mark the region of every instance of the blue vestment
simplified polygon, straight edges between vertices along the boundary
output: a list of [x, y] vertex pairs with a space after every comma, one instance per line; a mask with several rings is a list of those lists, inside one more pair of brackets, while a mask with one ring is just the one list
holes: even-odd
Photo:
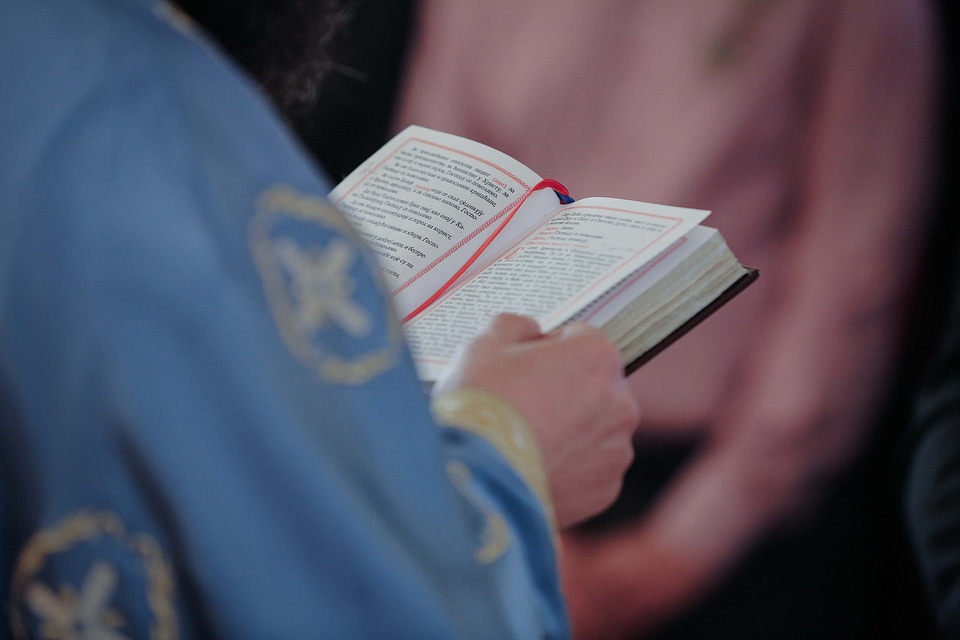
[[0, 637], [157, 638], [446, 638], [565, 637], [569, 632], [558, 584], [551, 531], [542, 506], [515, 470], [484, 438], [435, 424], [370, 255], [324, 198], [330, 187], [250, 81], [169, 5], [148, 0], [3, 0], [0, 17], [0, 359]]

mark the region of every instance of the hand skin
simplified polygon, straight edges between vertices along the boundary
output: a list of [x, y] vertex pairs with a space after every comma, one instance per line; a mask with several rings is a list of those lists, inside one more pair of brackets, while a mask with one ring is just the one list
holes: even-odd
[[757, 467], [744, 457], [748, 453], [733, 442], [709, 446], [678, 479], [648, 516], [612, 533], [590, 534], [567, 531], [562, 536], [561, 569], [572, 622], [577, 640], [604, 640], [639, 637], [690, 608], [714, 587], [757, 538], [769, 529], [780, 509], [787, 504], [786, 495], [796, 490], [794, 475], [785, 483], [774, 482], [770, 469]]
[[872, 313], [862, 314], [829, 330], [805, 317], [803, 309], [794, 309], [767, 334], [759, 337], [752, 365], [731, 389], [730, 398], [707, 437], [706, 444], [644, 517], [619, 531], [590, 538], [572, 533], [564, 533], [561, 564], [571, 618], [578, 640], [636, 637], [691, 607], [729, 571], [756, 542], [774, 529], [804, 518], [817, 503], [826, 484], [856, 456], [871, 421], [870, 407], [879, 406], [891, 365], [889, 348], [901, 305], [880, 300]]
[[623, 475], [633, 458], [632, 437], [640, 420], [640, 410], [626, 383], [619, 351], [600, 330], [584, 325], [570, 325], [544, 336], [534, 319], [503, 313], [494, 318], [487, 330], [462, 349], [443, 377], [434, 385], [434, 395], [458, 388], [472, 388], [492, 394], [508, 402], [522, 414], [538, 440], [550, 487], [557, 523], [562, 529], [598, 513], [612, 503], [620, 491]]
[[641, 520], [622, 530], [593, 540], [566, 533], [561, 567], [577, 639], [635, 637], [695, 605], [764, 535], [808, 516], [831, 481], [858, 453], [891, 382], [928, 217], [925, 199], [933, 160], [929, 116], [937, 80], [930, 16], [922, 3], [881, 3], [865, 14], [863, 2], [833, 3], [839, 13], [834, 33], [876, 33], [872, 38], [839, 38], [832, 48], [832, 66], [814, 103], [805, 160], [796, 173], [794, 225], [770, 262], [755, 265], [770, 274], [778, 289], [763, 317], [745, 327], [752, 339], [737, 369], [727, 372], [727, 387], [709, 419], [706, 445]]
[[566, 590], [568, 608], [574, 628], [574, 636], [579, 640], [611, 640], [637, 638], [678, 614], [690, 600], [696, 599], [712, 582], [711, 576], [702, 575], [704, 565], [695, 560], [683, 549], [639, 527], [599, 539], [590, 534], [568, 530], [562, 533], [561, 569]]

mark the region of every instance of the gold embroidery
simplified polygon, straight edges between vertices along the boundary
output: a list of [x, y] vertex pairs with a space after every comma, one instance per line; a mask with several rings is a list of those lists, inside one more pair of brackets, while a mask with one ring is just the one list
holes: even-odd
[[362, 384], [395, 365], [396, 356], [394, 351], [385, 349], [356, 361], [347, 361], [331, 355], [318, 364], [321, 375], [325, 380], [338, 382], [342, 384], [357, 385]]
[[280, 212], [290, 215], [296, 219], [319, 222], [325, 226], [334, 230], [358, 244], [364, 244], [363, 240], [349, 220], [325, 199], [305, 195], [293, 188], [285, 185], [277, 185], [264, 191], [258, 201], [258, 210], [266, 212]]
[[509, 549], [510, 537], [508, 525], [502, 515], [486, 507], [473, 495], [470, 486], [471, 473], [468, 467], [461, 462], [453, 461], [447, 464], [447, 472], [451, 481], [461, 494], [483, 513], [486, 519], [486, 526], [484, 530], [481, 545], [474, 553], [475, 560], [482, 564], [490, 564], [499, 558]]
[[475, 433], [491, 443], [520, 475], [537, 496], [542, 504], [551, 528], [555, 533], [556, 527], [548, 481], [537, 441], [521, 415], [509, 404], [490, 394], [472, 389], [457, 389], [434, 397], [431, 407], [436, 420], [440, 423]]
[[[365, 258], [357, 247], [363, 243], [348, 220], [323, 199], [303, 195], [288, 187], [278, 186], [265, 191], [258, 201], [257, 212], [250, 226], [250, 242], [272, 313], [284, 342], [297, 359], [327, 382], [352, 385], [362, 384], [395, 366], [401, 345], [399, 324], [393, 314], [388, 312], [386, 345], [349, 359], [324, 352], [314, 341], [315, 333], [332, 321], [353, 337], [369, 336], [374, 322], [365, 309], [353, 299], [356, 285], [347, 273], [355, 262]], [[270, 231], [284, 218], [323, 226], [353, 240], [355, 245], [336, 238], [321, 249], [303, 247], [293, 239], [273, 238]], [[371, 274], [381, 296], [388, 298], [389, 294], [378, 277], [379, 272], [374, 264]], [[289, 284], [284, 277], [284, 272], [291, 278]]]
[[276, 241], [275, 254], [292, 278], [290, 287], [297, 323], [307, 332], [317, 331], [329, 322], [335, 322], [352, 336], [359, 337], [369, 334], [372, 322], [364, 309], [351, 300], [357, 285], [348, 273], [357, 256], [357, 251], [345, 242], [333, 239], [325, 249], [305, 251], [292, 241]]
[[137, 534], [130, 539], [130, 545], [136, 550], [144, 561], [149, 582], [147, 597], [148, 604], [155, 616], [155, 629], [151, 636], [153, 640], [167, 639], [175, 640], [178, 636], [177, 618], [173, 603], [175, 594], [175, 578], [172, 569], [164, 557], [160, 546], [153, 538], [145, 534]]
[[116, 570], [107, 562], [98, 562], [90, 569], [79, 594], [68, 584], [62, 585], [59, 594], [54, 593], [47, 585], [35, 582], [30, 585], [26, 595], [28, 604], [35, 614], [44, 621], [40, 629], [41, 636], [48, 640], [129, 640], [115, 630], [124, 625], [122, 615], [107, 606], [114, 593], [117, 582]]
[[28, 638], [24, 607], [29, 607], [43, 622], [39, 632], [48, 640], [125, 640], [126, 636], [115, 631], [125, 623], [119, 613], [107, 606], [116, 589], [118, 578], [115, 567], [106, 561], [95, 562], [88, 571], [79, 593], [71, 584], [62, 584], [56, 592], [37, 578], [50, 557], [67, 552], [77, 545], [105, 537], [136, 553], [143, 562], [148, 585], [147, 604], [154, 617], [150, 635], [153, 640], [176, 640], [179, 633], [173, 601], [175, 584], [172, 570], [164, 558], [160, 547], [150, 536], [143, 534], [129, 536], [121, 520], [113, 513], [81, 511], [63, 520], [51, 529], [38, 532], [28, 541], [17, 562], [11, 587], [11, 625], [15, 639]]

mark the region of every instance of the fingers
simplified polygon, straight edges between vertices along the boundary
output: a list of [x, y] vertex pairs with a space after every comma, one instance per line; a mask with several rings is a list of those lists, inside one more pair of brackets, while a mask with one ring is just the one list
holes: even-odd
[[582, 359], [577, 363], [581, 366], [594, 366], [601, 370], [606, 370], [619, 377], [623, 374], [623, 361], [619, 351], [614, 344], [602, 330], [582, 323], [574, 323], [565, 326], [550, 334], [550, 337], [580, 344], [582, 351]]
[[[507, 313], [502, 313], [493, 317], [486, 331], [488, 335], [495, 336], [505, 343], [513, 343], [526, 341], [544, 337], [536, 320], [530, 317]], [[615, 347], [601, 330], [582, 323], [572, 323], [550, 332], [547, 337], [558, 340], [571, 340], [580, 342], [585, 345], [585, 350], [597, 350], [600, 355], [610, 360], [614, 355], [619, 362], [619, 356]]]
[[501, 398], [520, 412], [538, 440], [545, 465], [558, 524], [566, 526], [595, 514], [615, 499], [633, 453], [632, 436], [640, 416], [640, 410], [625, 381], [620, 353], [603, 331], [583, 324], [573, 324], [543, 335], [537, 322], [528, 317], [504, 314], [494, 317], [486, 331], [461, 349], [458, 356], [434, 387], [434, 394], [457, 388], [477, 389]]
[[495, 316], [491, 321], [488, 332], [506, 343], [518, 342], [535, 339], [542, 336], [539, 325], [535, 320], [529, 317], [506, 313]]

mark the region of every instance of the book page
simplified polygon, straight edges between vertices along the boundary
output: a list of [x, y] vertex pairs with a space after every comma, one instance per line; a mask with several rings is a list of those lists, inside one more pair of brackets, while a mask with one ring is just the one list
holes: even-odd
[[561, 207], [559, 212], [482, 271], [458, 286], [420, 316], [404, 325], [421, 377], [425, 380], [435, 379], [459, 346], [481, 331], [495, 313], [510, 312], [532, 316], [540, 322], [542, 331], [550, 331], [586, 307], [608, 290], [657, 257], [704, 219], [709, 212], [603, 198], [591, 198]]
[[602, 327], [612, 320], [622, 309], [657, 283], [670, 275], [674, 268], [714, 238], [719, 232], [715, 229], [703, 226], [697, 226], [659, 255], [611, 289], [571, 319], [598, 327]]
[[[537, 174], [505, 154], [473, 141], [419, 127], [409, 127], [383, 147], [335, 188], [329, 197], [354, 223], [360, 234], [378, 256], [384, 276], [401, 316], [405, 316], [433, 294], [467, 261], [497, 227], [499, 222], [541, 178]], [[560, 203], [554, 195], [547, 209], [542, 206], [532, 215], [524, 206], [524, 220], [528, 228]], [[515, 224], [511, 221], [503, 233], [522, 233]]]

